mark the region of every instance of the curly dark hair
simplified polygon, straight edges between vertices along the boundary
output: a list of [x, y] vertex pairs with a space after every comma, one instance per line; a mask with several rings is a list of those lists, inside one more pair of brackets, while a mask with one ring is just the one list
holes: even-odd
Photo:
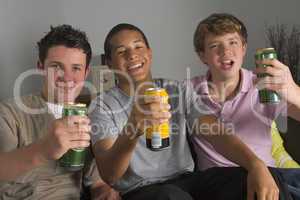
[[111, 58], [111, 51], [112, 49], [111, 44], [111, 40], [113, 36], [120, 32], [124, 30], [132, 30], [140, 33], [141, 34], [144, 41], [147, 47], [147, 48], [151, 48], [150, 47], [149, 43], [145, 35], [142, 30], [135, 26], [131, 24], [126, 23], [122, 23], [115, 26], [110, 30], [105, 39], [104, 46], [105, 58], [106, 60], [110, 60]]
[[242, 41], [245, 45], [247, 42], [247, 36], [248, 38], [247, 30], [245, 26], [239, 19], [232, 15], [227, 13], [215, 13], [206, 18], [199, 23], [194, 34], [194, 47], [196, 52], [203, 52], [204, 50], [204, 44], [205, 38], [208, 33], [211, 33], [215, 35], [222, 35], [226, 33], [232, 33], [236, 32], [241, 36], [242, 40]]
[[50, 26], [50, 31], [38, 42], [37, 42], [39, 54], [39, 59], [42, 64], [45, 60], [49, 49], [54, 46], [62, 45], [69, 48], [73, 48], [82, 49], [83, 51], [86, 55], [86, 63], [88, 68], [91, 59], [92, 53], [91, 47], [87, 37], [85, 33], [77, 29], [75, 29], [70, 25], [69, 25], [63, 24], [65, 25], [61, 25], [54, 27]]

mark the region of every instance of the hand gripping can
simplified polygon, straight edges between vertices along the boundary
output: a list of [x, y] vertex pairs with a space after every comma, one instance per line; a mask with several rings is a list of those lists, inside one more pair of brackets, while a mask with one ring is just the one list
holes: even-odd
[[[170, 146], [169, 129], [169, 122], [165, 122], [158, 125], [153, 125], [146, 128], [146, 147], [153, 151], [159, 151], [167, 148]], [[148, 88], [145, 92], [145, 96], [158, 96], [162, 97], [163, 101], [163, 103], [168, 103], [168, 94], [165, 89], [161, 88]]]
[[[75, 148], [67, 151], [59, 160], [60, 165], [64, 168], [69, 171], [77, 171], [82, 169], [84, 165], [86, 150], [85, 148]], [[86, 116], [87, 114], [87, 109], [85, 104], [66, 104], [68, 105], [64, 105], [63, 112], [63, 116], [70, 116], [75, 115]]]
[[[261, 89], [260, 91], [259, 89], [259, 98], [261, 103], [278, 103], [280, 102], [280, 98], [278, 94], [276, 92], [269, 90], [265, 89]], [[271, 59], [277, 59], [277, 55], [275, 50], [273, 49], [275, 48], [262, 48], [256, 50], [255, 57], [256, 60]], [[260, 77], [264, 77], [269, 75], [267, 74], [259, 74], [256, 76]], [[269, 65], [262, 65], [263, 67], [267, 67]]]

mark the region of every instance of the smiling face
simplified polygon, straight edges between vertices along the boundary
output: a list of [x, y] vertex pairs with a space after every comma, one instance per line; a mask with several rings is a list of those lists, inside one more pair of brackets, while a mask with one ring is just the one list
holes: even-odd
[[239, 77], [239, 72], [242, 66], [243, 60], [246, 53], [246, 44], [242, 40], [240, 35], [236, 32], [232, 33], [226, 33], [220, 36], [210, 33], [206, 35], [204, 43], [204, 50], [199, 53], [200, 59], [209, 67], [213, 80], [217, 80], [224, 81], [238, 77]]
[[[111, 49], [111, 55], [108, 61], [108, 65], [113, 69], [118, 70], [129, 75], [133, 82], [150, 81], [151, 77], [150, 67], [152, 62], [152, 52], [150, 48], [148, 48], [142, 36], [138, 31], [130, 30], [122, 30], [114, 35], [110, 41]], [[124, 76], [117, 74], [119, 81], [125, 83], [129, 81]]]
[[86, 55], [82, 49], [64, 47], [66, 46], [60, 46], [51, 47], [48, 51], [44, 63], [39, 63], [39, 68], [45, 71], [46, 78], [45, 79], [45, 83], [43, 91], [43, 95], [48, 101], [52, 101], [56, 103], [65, 103], [74, 102], [76, 98], [79, 94], [84, 84], [84, 81], [88, 73], [88, 69], [86, 65]]

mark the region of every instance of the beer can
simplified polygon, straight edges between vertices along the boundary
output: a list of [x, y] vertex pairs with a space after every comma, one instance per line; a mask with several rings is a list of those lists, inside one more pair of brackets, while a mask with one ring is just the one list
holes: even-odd
[[[76, 171], [81, 170], [84, 166], [86, 150], [85, 148], [75, 148], [67, 151], [59, 160], [60, 165], [64, 168], [69, 171]], [[87, 115], [87, 109], [85, 104], [77, 104], [69, 103], [71, 104], [64, 105], [63, 112], [63, 116], [70, 116], [74, 115], [85, 116]]]
[[[146, 147], [153, 151], [157, 151], [165, 149], [169, 147], [170, 146], [169, 127], [169, 122], [165, 122], [160, 124], [150, 126], [146, 128]], [[158, 96], [162, 97], [163, 104], [164, 103], [168, 103], [168, 98], [169, 98], [168, 94], [166, 90], [162, 88], [148, 88], [145, 92], [145, 96]]]
[[[280, 101], [280, 96], [274, 91], [269, 90], [265, 89], [261, 89], [260, 91], [259, 89], [259, 98], [261, 103], [272, 103], [272, 104], [281, 102]], [[277, 55], [275, 50], [273, 49], [275, 48], [261, 48], [256, 50], [255, 57], [256, 60], [271, 59], [277, 59]], [[260, 79], [261, 77], [270, 76], [267, 74], [259, 74], [257, 75]], [[262, 65], [260, 66], [256, 66], [259, 67], [266, 67], [269, 65]]]

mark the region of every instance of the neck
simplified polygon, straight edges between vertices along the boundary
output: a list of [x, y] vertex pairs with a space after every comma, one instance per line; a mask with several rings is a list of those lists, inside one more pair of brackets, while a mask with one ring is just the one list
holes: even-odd
[[53, 103], [57, 103], [55, 100], [54, 93], [49, 93], [48, 88], [45, 83], [43, 86], [42, 94], [42, 98], [47, 102]]
[[134, 94], [137, 90], [139, 94], [143, 94], [147, 88], [153, 87], [155, 86], [153, 82], [153, 80], [151, 74], [149, 74], [145, 79], [138, 81], [129, 82], [128, 80], [120, 80], [116, 87], [118, 87], [125, 93], [129, 96], [132, 96], [132, 91]]
[[239, 75], [234, 77], [230, 79], [222, 80], [217, 78], [213, 76], [211, 78], [212, 85], [209, 85], [209, 91], [210, 95], [214, 100], [219, 102], [223, 102], [227, 100], [232, 98], [238, 93], [241, 79], [241, 72], [239, 72]]

